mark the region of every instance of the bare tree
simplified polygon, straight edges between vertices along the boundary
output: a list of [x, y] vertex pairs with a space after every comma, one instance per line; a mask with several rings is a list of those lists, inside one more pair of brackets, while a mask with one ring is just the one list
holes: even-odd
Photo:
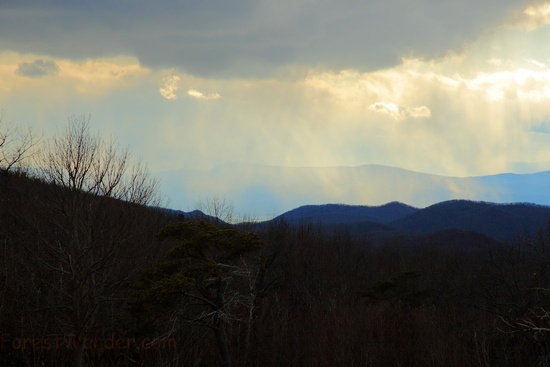
[[234, 207], [233, 203], [228, 202], [226, 198], [222, 196], [215, 195], [215, 196], [201, 200], [197, 203], [197, 209], [201, 211], [205, 214], [209, 216], [214, 217], [216, 222], [222, 221], [228, 223], [233, 223], [235, 219], [234, 212]]
[[21, 271], [21, 263], [18, 254], [19, 245], [18, 240], [22, 232], [22, 224], [17, 215], [24, 207], [22, 201], [23, 193], [27, 187], [23, 184], [20, 176], [12, 174], [24, 165], [26, 160], [30, 157], [37, 142], [30, 129], [23, 129], [12, 125], [4, 120], [4, 113], [0, 110], [0, 281], [0, 323], [6, 331], [8, 324], [15, 325], [13, 321], [13, 312], [18, 309], [12, 300], [14, 298], [20, 301], [23, 297], [19, 291], [22, 287], [21, 278], [17, 273]]
[[141, 205], [158, 205], [158, 182], [149, 175], [147, 168], [143, 163], [131, 164], [129, 149], [118, 149], [113, 138], [108, 141], [102, 139], [96, 135], [92, 135], [89, 128], [90, 116], [72, 116], [69, 120], [65, 130], [62, 135], [54, 138], [47, 146], [45, 151], [40, 157], [39, 166], [44, 179], [60, 188], [83, 194], [95, 195], [107, 198], [117, 199]]
[[36, 141], [30, 129], [26, 130], [19, 129], [12, 126], [8, 123], [4, 121], [4, 116], [3, 112], [0, 112], [0, 171], [7, 171], [21, 164], [30, 155], [31, 151], [36, 145]]
[[54, 323], [64, 335], [70, 335], [75, 341], [74, 367], [84, 365], [85, 348], [84, 339], [91, 333], [98, 334], [110, 329], [104, 320], [113, 319], [114, 305], [121, 302], [121, 292], [140, 269], [140, 265], [154, 247], [150, 246], [156, 231], [149, 222], [153, 216], [144, 206], [149, 205], [159, 205], [158, 182], [151, 177], [143, 164], [131, 164], [129, 149], [117, 149], [114, 139], [106, 141], [90, 133], [89, 116], [71, 117], [64, 132], [52, 139], [38, 158], [39, 175], [47, 184], [48, 192], [45, 198], [38, 197], [41, 207], [38, 215], [33, 218], [34, 236], [40, 244], [27, 246], [34, 262], [48, 277], [41, 286], [37, 286], [37, 298], [44, 297], [38, 307], [49, 310], [55, 319]]

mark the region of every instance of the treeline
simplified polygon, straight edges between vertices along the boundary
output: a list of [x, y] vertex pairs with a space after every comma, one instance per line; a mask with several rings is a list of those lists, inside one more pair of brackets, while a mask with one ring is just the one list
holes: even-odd
[[88, 124], [75, 121], [39, 155], [48, 168], [40, 174], [3, 168], [0, 183], [0, 366], [424, 366], [550, 366], [550, 230], [543, 228], [538, 235], [506, 243], [487, 240], [442, 249], [428, 241], [417, 243], [395, 239], [381, 246], [371, 244], [368, 237], [355, 236], [343, 228], [327, 228], [307, 223], [291, 225], [283, 220], [260, 226], [253, 223], [231, 225], [221, 222], [170, 216], [155, 207], [155, 184], [142, 168], [131, 165], [127, 154], [89, 134]]
[[[550, 296], [548, 266], [549, 234], [541, 231], [539, 237], [519, 240], [515, 243], [477, 243], [478, 250], [443, 250], [419, 243], [412, 249], [397, 242], [374, 248], [365, 238], [353, 238], [344, 230], [328, 231], [310, 224], [291, 226], [281, 220], [258, 233], [263, 243], [262, 250], [255, 250], [256, 262], [249, 255], [242, 257], [223, 256], [214, 262], [235, 266], [221, 273], [201, 268], [208, 256], [195, 253], [188, 248], [205, 241], [195, 242], [176, 230], [174, 250], [185, 265], [176, 271], [190, 283], [179, 292], [170, 293], [171, 286], [161, 281], [167, 276], [150, 276], [141, 286], [147, 294], [179, 296], [177, 302], [139, 319], [141, 324], [149, 322], [150, 331], [175, 337], [181, 351], [165, 361], [183, 365], [288, 366], [332, 366], [336, 365], [387, 366], [548, 366], [549, 323], [548, 315]], [[226, 342], [215, 335], [220, 329], [226, 334]], [[220, 317], [224, 323], [218, 323], [214, 317]], [[220, 239], [216, 243], [227, 243]]]

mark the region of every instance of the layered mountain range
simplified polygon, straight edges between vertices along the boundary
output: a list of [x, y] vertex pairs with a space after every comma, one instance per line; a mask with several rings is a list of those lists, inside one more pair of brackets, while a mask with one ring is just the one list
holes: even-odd
[[197, 207], [198, 202], [215, 196], [224, 198], [233, 204], [240, 215], [260, 219], [272, 218], [291, 209], [310, 204], [339, 203], [355, 205], [381, 205], [394, 201], [405, 203], [418, 208], [425, 208], [437, 203], [457, 199], [503, 203], [525, 202], [546, 205], [550, 205], [550, 171], [527, 174], [515, 174], [509, 173], [494, 175], [470, 177], [450, 177], [417, 172], [398, 168], [376, 165], [367, 165], [352, 167], [287, 167], [255, 165], [234, 163], [222, 165], [210, 170], [202, 171], [186, 169], [159, 173], [163, 191], [170, 200], [168, 207], [180, 210], [191, 210]]
[[421, 209], [397, 202], [393, 202], [379, 206], [359, 206], [335, 204], [302, 206], [276, 217], [272, 221], [283, 220], [294, 225], [307, 223], [321, 225], [327, 228], [344, 228], [356, 234], [368, 234], [378, 239], [399, 236], [415, 237], [415, 235], [431, 234], [430, 236], [453, 233], [457, 235], [476, 234], [501, 241], [508, 241], [523, 237], [534, 236], [539, 231], [548, 230], [550, 222], [550, 207], [526, 203], [506, 204], [460, 200], [453, 200], [443, 202]]

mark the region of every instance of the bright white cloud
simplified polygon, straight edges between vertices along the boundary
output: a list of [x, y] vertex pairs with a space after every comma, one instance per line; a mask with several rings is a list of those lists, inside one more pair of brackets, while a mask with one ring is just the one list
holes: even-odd
[[384, 102], [377, 102], [369, 106], [369, 109], [374, 111], [376, 112], [385, 113], [390, 115], [395, 118], [399, 118], [399, 108], [396, 104], [392, 103]]
[[221, 98], [221, 95], [218, 93], [210, 93], [206, 94], [195, 89], [191, 89], [187, 91], [187, 94], [192, 97], [198, 99], [210, 100], [217, 99]]
[[409, 118], [427, 118], [431, 117], [431, 111], [428, 107], [424, 106], [411, 107], [403, 106], [397, 106], [396, 104], [389, 102], [377, 102], [370, 105], [368, 109], [376, 112], [388, 115], [392, 118], [396, 120], [403, 120]]
[[464, 83], [471, 90], [480, 92], [487, 98], [492, 101], [499, 101], [508, 98], [517, 98], [532, 102], [540, 102], [546, 100], [550, 100], [550, 69], [546, 68], [543, 63], [531, 60], [528, 61], [536, 67], [531, 69], [523, 68], [514, 68], [505, 71], [487, 72], [480, 73], [473, 78], [457, 78], [457, 81]]
[[533, 5], [529, 6], [513, 20], [512, 25], [513, 26], [529, 31], [533, 31], [543, 26], [550, 24], [550, 3], [540, 3]]
[[432, 116], [431, 111], [428, 107], [424, 106], [419, 106], [417, 107], [407, 107], [405, 110], [405, 114], [411, 117], [416, 118], [428, 118]]
[[161, 86], [159, 92], [164, 98], [169, 100], [173, 100], [177, 99], [177, 93], [181, 79], [178, 75], [170, 75], [162, 79]]
[[[335, 72], [326, 71], [310, 72], [304, 84], [311, 95], [317, 94], [323, 101], [316, 105], [318, 116], [325, 116], [354, 131], [346, 139], [363, 143], [362, 155], [378, 159], [378, 163], [395, 165], [421, 171], [455, 175], [484, 174], [511, 170], [512, 162], [524, 162], [543, 161], [550, 152], [550, 138], [531, 133], [534, 126], [539, 126], [541, 121], [550, 121], [550, 70], [545, 60], [529, 59], [483, 59], [472, 53], [456, 57], [447, 57], [435, 60], [407, 59], [398, 67], [367, 73], [350, 70]], [[395, 120], [418, 119], [416, 124], [377, 124], [377, 115], [385, 115]], [[343, 151], [348, 151], [353, 144], [349, 143]]]

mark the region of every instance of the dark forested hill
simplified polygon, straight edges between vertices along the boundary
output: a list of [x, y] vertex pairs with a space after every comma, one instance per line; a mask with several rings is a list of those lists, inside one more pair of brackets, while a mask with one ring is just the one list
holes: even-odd
[[[0, 350], [1, 366], [67, 365], [128, 367], [164, 364], [219, 366], [295, 365], [300, 366], [362, 365], [367, 361], [373, 367], [400, 365], [444, 365], [449, 367], [476, 366], [480, 355], [487, 365], [542, 366], [548, 360], [546, 322], [550, 297], [548, 292], [550, 253], [550, 231], [532, 239], [505, 242], [495, 240], [530, 231], [547, 224], [550, 208], [528, 204], [502, 205], [461, 200], [444, 202], [420, 210], [395, 201], [378, 207], [339, 205], [302, 206], [269, 222], [247, 223], [232, 227], [199, 211], [185, 212], [166, 210], [71, 190], [19, 174], [0, 174], [0, 319], [3, 346]], [[53, 340], [55, 348], [43, 347]]]
[[222, 220], [213, 216], [206, 214], [200, 210], [196, 209], [188, 212], [166, 208], [159, 208], [161, 212], [167, 215], [179, 218], [180, 219], [202, 219], [207, 220], [212, 222], [216, 222], [220, 223], [223, 222]]
[[334, 204], [303, 206], [283, 214], [275, 219], [283, 219], [290, 223], [298, 223], [302, 222], [321, 223], [325, 225], [344, 225], [357, 234], [372, 234], [378, 236], [381, 229], [384, 233], [385, 238], [397, 235], [420, 233], [429, 233], [448, 230], [457, 230], [482, 234], [498, 240], [507, 240], [519, 236], [531, 234], [550, 223], [550, 207], [525, 203], [501, 204], [463, 200], [452, 200], [439, 203], [423, 209], [419, 209], [397, 202], [392, 202], [385, 205], [373, 207], [367, 206], [357, 206]]
[[411, 206], [398, 202], [392, 202], [387, 204], [379, 206], [366, 206], [337, 204], [311, 205], [302, 206], [285, 213], [275, 219], [283, 218], [289, 222], [293, 223], [302, 221], [315, 222], [326, 224], [346, 224], [369, 221], [383, 224], [395, 221], [420, 210]]
[[508, 204], [499, 204], [461, 200], [454, 200], [439, 203], [418, 211], [404, 218], [399, 219], [390, 225], [397, 229], [423, 233], [449, 229], [458, 229], [477, 232], [497, 239], [504, 240], [519, 236], [533, 233], [547, 224], [550, 219], [550, 207], [524, 203]]

